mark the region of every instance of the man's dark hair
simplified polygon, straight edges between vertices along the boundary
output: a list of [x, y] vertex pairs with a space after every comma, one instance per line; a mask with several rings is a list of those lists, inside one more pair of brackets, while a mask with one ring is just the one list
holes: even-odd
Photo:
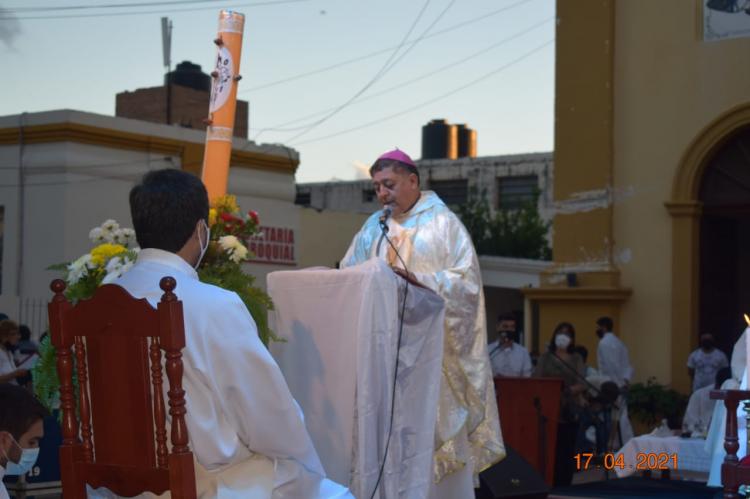
[[0, 321], [6, 320], [10, 318], [9, 317], [7, 314], [3, 313], [0, 312]]
[[377, 172], [381, 171], [387, 168], [393, 168], [394, 171], [398, 173], [412, 173], [416, 175], [419, 183], [420, 177], [418, 170], [413, 166], [397, 160], [389, 159], [377, 159], [370, 168], [369, 172], [371, 177]]
[[0, 431], [8, 431], [17, 442], [25, 432], [26, 433], [35, 422], [48, 416], [49, 412], [35, 397], [31, 392], [24, 388], [14, 384], [5, 383], [0, 385]]
[[192, 235], [199, 220], [207, 220], [209, 207], [207, 192], [202, 182], [196, 176], [180, 170], [170, 169], [151, 171], [145, 175], [139, 184], [132, 188], [129, 198], [132, 220], [138, 244], [142, 248], [156, 248], [175, 253], [181, 249]]
[[608, 332], [612, 332], [613, 328], [613, 322], [611, 318], [606, 316], [604, 317], [600, 317], [596, 322], [597, 325], [603, 328]]
[[31, 338], [31, 332], [30, 328], [26, 325], [23, 324], [18, 327], [20, 333], [21, 341], [29, 341]]
[[497, 321], [499, 323], [505, 321], [512, 321], [516, 323], [517, 324], [518, 322], [514, 314], [510, 313], [504, 313], [499, 315], [498, 314]]

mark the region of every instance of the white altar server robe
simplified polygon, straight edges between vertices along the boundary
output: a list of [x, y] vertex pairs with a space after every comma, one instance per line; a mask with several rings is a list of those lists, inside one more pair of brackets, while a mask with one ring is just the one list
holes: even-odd
[[183, 387], [186, 393], [187, 413], [186, 417], [191, 449], [195, 455], [198, 497], [295, 499], [352, 497], [346, 488], [325, 479], [325, 473], [304, 424], [301, 412], [290, 392], [278, 366], [258, 337], [256, 324], [236, 293], [200, 282], [194, 269], [176, 254], [156, 249], [145, 249], [140, 252], [135, 266], [115, 282], [137, 298], [145, 298], [155, 307], [163, 294], [158, 283], [166, 275], [176, 278], [175, 294], [183, 303], [185, 335]]

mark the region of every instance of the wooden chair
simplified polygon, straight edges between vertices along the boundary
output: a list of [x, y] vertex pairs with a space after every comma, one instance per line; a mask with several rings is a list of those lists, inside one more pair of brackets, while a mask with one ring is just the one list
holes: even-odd
[[[119, 496], [132, 496], [148, 491], [159, 494], [169, 491], [175, 499], [194, 499], [196, 495], [193, 455], [188, 446], [188, 433], [185, 421], [186, 407], [182, 385], [183, 367], [181, 351], [185, 345], [182, 304], [173, 292], [177, 282], [171, 277], [163, 277], [159, 285], [164, 292], [156, 310], [144, 299], [135, 299], [120, 286], [110, 284], [99, 287], [93, 298], [72, 305], [64, 296], [65, 282], [59, 279], [52, 281], [51, 289], [55, 294], [48, 307], [51, 338], [57, 352], [57, 369], [60, 380], [63, 441], [60, 450], [62, 488], [65, 499], [82, 499], [86, 497], [86, 486], [107, 488]], [[169, 382], [168, 401], [171, 420], [171, 453], [167, 446], [165, 405], [164, 401], [161, 350], [165, 350], [167, 378]], [[73, 369], [77, 373], [78, 387], [73, 384]]]
[[750, 484], [750, 463], [747, 456], [739, 461], [737, 454], [739, 446], [737, 427], [737, 409], [740, 401], [750, 399], [750, 391], [732, 390], [713, 390], [710, 394], [711, 399], [723, 400], [726, 408], [726, 424], [724, 444], [726, 455], [721, 468], [721, 480], [724, 490], [723, 495], [724, 499], [736, 499], [740, 497], [738, 493], [739, 486], [743, 484]]

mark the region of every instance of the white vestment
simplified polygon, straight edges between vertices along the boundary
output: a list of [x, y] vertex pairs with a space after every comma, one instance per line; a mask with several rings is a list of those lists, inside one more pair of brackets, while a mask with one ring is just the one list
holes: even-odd
[[[487, 347], [484, 297], [478, 260], [469, 234], [458, 218], [433, 192], [425, 191], [409, 212], [387, 220], [389, 241], [383, 239], [379, 221], [382, 211], [375, 212], [365, 223], [353, 241], [341, 263], [342, 267], [357, 265], [373, 257], [383, 259], [392, 266], [407, 267], [420, 283], [434, 291], [445, 300], [445, 328], [440, 397], [435, 435], [435, 455], [433, 461], [433, 478], [439, 484], [429, 497], [470, 497], [473, 493], [471, 484], [478, 485], [477, 474], [505, 457]], [[445, 480], [455, 474], [452, 480]]]
[[[158, 284], [163, 276], [175, 277], [177, 285], [174, 292], [183, 304], [185, 335], [183, 386], [187, 405], [186, 419], [190, 446], [196, 461], [198, 498], [237, 498], [306, 499], [352, 497], [346, 488], [328, 480], [306, 429], [301, 412], [290, 392], [278, 366], [258, 337], [255, 322], [237, 294], [199, 281], [195, 270], [176, 254], [155, 249], [143, 249], [134, 267], [115, 282], [137, 298], [145, 298], [155, 307], [163, 294]], [[113, 497], [109, 490], [89, 490], [89, 497]]]
[[[706, 442], [705, 449], [712, 454], [712, 461], [707, 486], [721, 487], [721, 465], [726, 455], [724, 448], [724, 440], [726, 424], [726, 408], [722, 400], [715, 404]], [[733, 377], [723, 382], [721, 390], [734, 390], [738, 389], [747, 390], [746, 363], [747, 359], [746, 344], [746, 329], [734, 345], [730, 363]], [[739, 403], [737, 411], [739, 448], [736, 455], [741, 459], [746, 454], [746, 414], [743, 407], [743, 403]]]
[[682, 426], [683, 430], [699, 434], [706, 435], [713, 414], [716, 401], [710, 398], [710, 392], [715, 389], [713, 384], [694, 391], [691, 395], [685, 413]]

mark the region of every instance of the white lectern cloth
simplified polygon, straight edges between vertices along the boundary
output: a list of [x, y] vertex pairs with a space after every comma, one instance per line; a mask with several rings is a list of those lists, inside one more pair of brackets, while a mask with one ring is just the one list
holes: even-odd
[[[372, 260], [344, 270], [317, 269], [275, 272], [268, 275], [268, 291], [275, 304], [273, 326], [276, 333], [289, 341], [273, 344], [271, 349], [285, 376], [291, 392], [303, 409], [308, 429], [328, 476], [340, 483], [348, 484], [356, 497], [369, 498], [376, 483], [388, 435], [400, 312], [406, 284], [381, 261]], [[432, 460], [443, 347], [443, 300], [431, 291], [409, 284], [406, 299], [392, 435], [378, 497], [419, 499], [427, 496], [432, 474]]]

